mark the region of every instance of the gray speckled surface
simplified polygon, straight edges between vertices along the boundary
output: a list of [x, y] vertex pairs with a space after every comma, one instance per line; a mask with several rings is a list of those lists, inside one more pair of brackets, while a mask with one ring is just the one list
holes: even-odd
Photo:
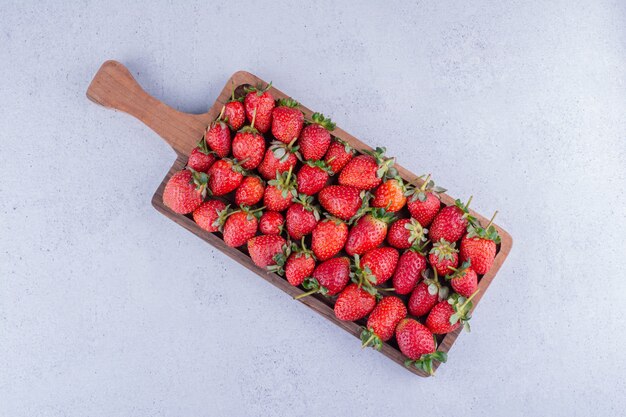
[[[290, 4], [175, 2], [82, 2], [74, 8], [48, 3], [2, 2], [0, 8], [0, 416], [367, 415], [486, 415], [617, 416], [625, 409], [624, 311], [626, 286], [621, 266], [626, 250], [626, 194], [626, 7], [622, 1], [563, 1], [551, 2], [425, 2], [379, 6], [350, 3]], [[372, 144], [385, 145], [409, 170], [431, 173], [457, 197], [474, 194], [474, 208], [486, 214], [499, 208], [500, 222], [515, 238], [514, 250], [474, 315], [473, 333], [461, 336], [435, 379], [419, 379], [373, 351], [360, 351], [357, 341], [156, 212], [149, 200], [175, 156], [168, 146], [135, 119], [96, 106], [86, 100], [85, 89], [101, 62], [111, 57], [124, 62], [149, 92], [182, 111], [204, 112], [232, 72], [245, 68], [274, 83], [310, 107], [330, 114], [344, 129]]]

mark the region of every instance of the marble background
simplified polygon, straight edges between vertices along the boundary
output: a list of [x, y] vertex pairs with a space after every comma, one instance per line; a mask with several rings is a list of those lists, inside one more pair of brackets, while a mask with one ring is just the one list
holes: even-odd
[[[626, 3], [601, 0], [436, 2], [281, 2], [116, 1], [0, 2], [0, 416], [169, 416], [378, 415], [619, 416], [626, 406], [624, 307], [626, 303], [626, 278], [620, 267], [626, 253], [626, 84]], [[472, 333], [461, 336], [435, 378], [422, 380], [372, 350], [361, 351], [356, 340], [156, 212], [149, 200], [175, 157], [173, 151], [152, 132], [133, 118], [98, 107], [85, 98], [86, 88], [102, 61], [113, 58], [125, 63], [148, 92], [183, 112], [205, 112], [231, 73], [246, 68], [313, 108], [330, 115], [346, 130], [370, 144], [386, 146], [402, 165], [417, 173], [430, 173], [456, 197], [474, 196], [473, 207], [484, 214], [500, 209], [499, 221], [515, 238], [513, 251], [475, 313]]]

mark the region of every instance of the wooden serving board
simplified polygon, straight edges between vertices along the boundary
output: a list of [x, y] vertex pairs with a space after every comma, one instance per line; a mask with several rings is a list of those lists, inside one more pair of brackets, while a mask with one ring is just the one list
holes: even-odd
[[[230, 257], [293, 297], [303, 293], [302, 289], [292, 286], [282, 277], [255, 266], [244, 249], [231, 248], [225, 245], [219, 234], [208, 233], [197, 226], [191, 217], [174, 213], [162, 203], [162, 194], [166, 183], [174, 173], [184, 168], [189, 154], [203, 135], [209, 123], [217, 118], [224, 103], [230, 99], [232, 85], [236, 87], [236, 94], [242, 95], [245, 85], [266, 85], [267, 83], [254, 75], [244, 71], [235, 72], [226, 83], [218, 98], [208, 112], [203, 114], [189, 114], [178, 111], [168, 106], [146, 93], [136, 81], [126, 67], [115, 61], [106, 61], [97, 72], [87, 91], [87, 97], [97, 104], [125, 112], [137, 118], [161, 136], [177, 152], [177, 158], [153, 196], [152, 203], [157, 210], [220, 250]], [[337, 320], [334, 314], [332, 301], [320, 295], [304, 297], [299, 301], [311, 308], [346, 331], [359, 338], [362, 324]], [[490, 271], [479, 280], [480, 292], [474, 297], [474, 308], [477, 306], [510, 251], [512, 244], [511, 236], [504, 230], [496, 225], [501, 238], [494, 264]], [[405, 358], [393, 341], [384, 345], [381, 352], [395, 362], [404, 367]], [[373, 149], [338, 127], [331, 134], [349, 143], [354, 149]], [[439, 350], [447, 353], [451, 349], [462, 328], [439, 338]], [[395, 166], [404, 180], [423, 184], [416, 175], [396, 164]], [[453, 205], [455, 199], [443, 193], [440, 198], [445, 205]], [[271, 92], [276, 99], [289, 96], [272, 87]], [[469, 211], [483, 224], [488, 223], [488, 219], [471, 210]], [[421, 376], [430, 376], [424, 372], [413, 367], [405, 368]], [[313, 111], [301, 106], [306, 118], [309, 119]], [[355, 349], [359, 349], [359, 344], [355, 342]], [[433, 367], [438, 368], [439, 363], [435, 363]]]

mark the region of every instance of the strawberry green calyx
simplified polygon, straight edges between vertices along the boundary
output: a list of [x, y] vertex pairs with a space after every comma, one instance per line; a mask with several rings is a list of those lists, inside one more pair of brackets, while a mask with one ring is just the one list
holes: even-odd
[[369, 191], [361, 191], [360, 194], [361, 202], [362, 200], [361, 207], [357, 211], [354, 216], [347, 221], [347, 224], [352, 225], [356, 223], [359, 219], [372, 210], [369, 204], [370, 201], [373, 196]]
[[267, 184], [274, 186], [280, 190], [283, 198], [287, 198], [291, 194], [293, 198], [298, 198], [296, 177], [292, 175], [293, 167], [290, 167], [288, 171], [281, 173], [277, 172], [276, 179], [270, 180]]
[[351, 281], [355, 283], [360, 288], [362, 288], [369, 293], [376, 296], [378, 294], [377, 290], [374, 286], [377, 280], [368, 266], [361, 268], [360, 257], [358, 254], [354, 256], [354, 260], [351, 265], [351, 270], [350, 275]]
[[240, 161], [235, 158], [232, 159], [228, 158], [223, 158], [222, 160], [230, 163], [232, 171], [235, 172], [242, 174], [242, 175], [247, 176], [251, 174], [241, 166], [245, 162], [250, 158], [246, 158]]
[[278, 100], [277, 101], [277, 106], [280, 106], [292, 108], [297, 108], [300, 104], [295, 100], [291, 98], [283, 98]]
[[259, 97], [263, 95], [266, 92], [270, 90], [272, 86], [272, 82], [270, 81], [268, 85], [265, 87], [260, 86], [262, 85], [255, 86], [257, 87], [251, 86], [247, 86], [243, 89], [246, 93], [255, 92]]
[[451, 243], [442, 238], [441, 238], [439, 242], [435, 242], [432, 248], [429, 253], [436, 255], [439, 261], [450, 260], [454, 260], [454, 254], [459, 252], [456, 248], [456, 243]]
[[197, 191], [201, 193], [202, 198], [206, 198], [208, 187], [208, 182], [209, 176], [205, 173], [196, 171], [189, 167], [186, 168], [192, 173], [192, 176], [189, 183], [194, 185]]
[[493, 224], [494, 220], [499, 211], [496, 211], [493, 215], [490, 221], [486, 227], [481, 227], [478, 221], [476, 225], [472, 224], [468, 225], [468, 232], [467, 237], [472, 238], [476, 237], [481, 239], [490, 240], [498, 244], [502, 241], [497, 230]]
[[215, 152], [211, 151], [208, 147], [206, 140], [206, 131], [204, 136], [198, 141], [197, 145], [197, 149], [204, 154], [207, 155], [211, 154], [216, 155]]
[[388, 212], [383, 208], [370, 208], [369, 210], [369, 214], [370, 214], [376, 219], [384, 222], [388, 224], [392, 223], [396, 220], [396, 216], [392, 212]]
[[311, 117], [311, 121], [309, 121], [309, 124], [317, 124], [329, 131], [333, 131], [335, 129], [336, 125], [334, 124], [330, 118], [326, 118], [323, 114], [319, 113], [313, 113]]
[[444, 364], [447, 360], [447, 353], [439, 351], [435, 351], [435, 352], [427, 354], [423, 354], [419, 359], [415, 360], [409, 360], [411, 359], [405, 361], [405, 366], [409, 367], [413, 366], [418, 369], [422, 370], [432, 376], [434, 374], [433, 363], [435, 360]]
[[301, 159], [300, 153], [298, 151], [300, 146], [294, 145], [297, 139], [297, 136], [288, 145], [280, 141], [272, 141], [269, 148], [273, 153], [276, 158], [282, 163], [286, 162], [288, 159], [291, 152], [299, 159]]
[[448, 281], [454, 279], [461, 278], [466, 275], [467, 271], [471, 266], [471, 260], [467, 259], [462, 265], [457, 268], [454, 268], [450, 266], [447, 268], [452, 271], [452, 273], [445, 276], [445, 279]]
[[430, 295], [438, 295], [439, 300], [444, 300], [448, 298], [449, 292], [449, 288], [440, 284], [436, 268], [433, 268], [432, 271], [435, 276], [431, 276], [430, 270], [424, 270], [422, 273], [423, 281], [427, 286], [428, 291]]
[[301, 254], [307, 258], [311, 258], [316, 259], [316, 258], [312, 250], [308, 249], [305, 243], [305, 236], [303, 236], [301, 240], [301, 243], [299, 247], [296, 243], [291, 243], [291, 252]]
[[302, 286], [308, 291], [297, 296], [293, 299], [300, 299], [316, 293], [319, 293], [323, 295], [327, 295], [329, 290], [325, 287], [320, 285], [317, 279], [313, 278], [306, 278], [303, 282]]
[[[292, 200], [294, 203], [302, 205], [305, 210], [312, 212], [317, 222], [320, 220], [320, 207], [314, 204], [314, 200], [312, 196], [309, 196], [305, 194], [298, 194], [296, 198], [295, 196]], [[304, 246], [304, 241], [303, 244]]]
[[475, 225], [477, 221], [477, 219], [469, 213], [469, 206], [474, 196], [470, 196], [467, 202], [464, 205], [460, 199], [456, 199], [455, 202], [455, 206], [460, 209], [463, 213], [463, 217], [467, 220], [469, 225]]
[[335, 138], [336, 141], [340, 144], [344, 146], [344, 149], [346, 153], [354, 154], [354, 148], [349, 144], [345, 141], [339, 138]]
[[257, 111], [256, 107], [253, 113], [253, 117], [250, 125], [242, 127], [238, 132], [239, 133], [246, 133], [259, 134], [259, 131], [254, 127], [256, 119]]
[[218, 218], [214, 221], [213, 226], [218, 228], [220, 230], [218, 231], [223, 231], [223, 227], [227, 219], [234, 211], [230, 210], [230, 205], [226, 205], [226, 207], [218, 213]]
[[334, 175], [334, 173], [329, 165], [323, 160], [308, 160], [302, 162], [312, 167], [316, 167], [324, 171], [330, 176]]
[[463, 297], [458, 294], [454, 294], [448, 299], [448, 303], [453, 307], [455, 313], [451, 315], [449, 321], [453, 325], [459, 322], [462, 324], [464, 329], [468, 332], [470, 332], [470, 327], [469, 322], [471, 318], [471, 314], [470, 312], [473, 306], [472, 300], [479, 291], [478, 289], [468, 298]]
[[366, 348], [366, 347], [370, 346], [379, 351], [382, 349], [383, 343], [379, 336], [375, 333], [373, 329], [363, 328], [361, 333], [360, 338], [362, 342], [362, 348]]
[[410, 233], [408, 241], [412, 246], [417, 245], [421, 245], [427, 241], [426, 233], [428, 233], [428, 229], [422, 227], [420, 223], [416, 219], [411, 218], [411, 220], [404, 226]]
[[378, 147], [374, 150], [362, 150], [363, 153], [371, 156], [375, 159], [378, 166], [376, 173], [377, 177], [382, 179], [391, 178], [397, 177], [399, 174], [396, 168], [393, 166], [395, 162], [395, 158], [389, 158], [385, 157], [386, 148], [382, 147]]
[[281, 276], [283, 276], [285, 272], [284, 268], [288, 259], [292, 252], [293, 245], [288, 241], [282, 248], [282, 252], [274, 255], [273, 260], [275, 261], [275, 265], [271, 265], [267, 266], [267, 270], [275, 273]]
[[[410, 185], [407, 186], [407, 191], [403, 194], [407, 197], [410, 197], [412, 201], [418, 200], [422, 202], [426, 201], [427, 197], [425, 193], [430, 192], [438, 194], [443, 193], [447, 191], [447, 189], [435, 185], [434, 181], [431, 178], [431, 174], [428, 174], [422, 185], [419, 187], [417, 187]], [[416, 178], [420, 180], [422, 176]]]

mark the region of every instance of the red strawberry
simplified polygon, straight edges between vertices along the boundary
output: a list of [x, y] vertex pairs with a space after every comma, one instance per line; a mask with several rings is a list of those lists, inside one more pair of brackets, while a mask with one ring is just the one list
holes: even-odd
[[426, 320], [426, 325], [433, 334], [445, 334], [454, 331], [462, 324], [466, 331], [470, 331], [469, 321], [471, 317], [470, 311], [474, 305], [471, 300], [478, 292], [477, 290], [471, 297], [467, 298], [454, 294], [447, 300], [437, 303], [430, 312]]
[[433, 336], [429, 329], [414, 319], [408, 318], [401, 320], [396, 329], [396, 338], [401, 352], [410, 359], [418, 359], [423, 355], [433, 353], [436, 348]]
[[293, 146], [293, 142], [287, 145], [278, 141], [274, 141], [268, 149], [261, 163], [257, 168], [258, 171], [264, 179], [269, 180], [276, 178], [277, 172], [280, 173], [286, 172], [290, 169], [294, 169], [298, 160], [298, 146]]
[[329, 148], [326, 153], [324, 160], [335, 174], [338, 174], [344, 167], [354, 156], [354, 152], [352, 147], [341, 139], [336, 138], [331, 141]]
[[254, 126], [262, 133], [266, 133], [270, 128], [272, 116], [272, 112], [275, 106], [274, 98], [268, 90], [271, 88], [271, 83], [263, 89], [253, 87], [249, 87], [245, 89], [247, 93], [244, 100], [244, 103], [247, 119], [252, 122], [255, 118]]
[[406, 189], [402, 180], [400, 177], [390, 179], [378, 186], [374, 192], [374, 197], [371, 203], [371, 207], [384, 208], [389, 212], [396, 212], [402, 209], [405, 205], [407, 200], [404, 194]]
[[376, 148], [376, 151], [366, 151], [365, 154], [357, 156], [350, 160], [340, 173], [338, 180], [340, 185], [352, 186], [364, 190], [372, 189], [380, 185], [383, 177], [393, 177], [397, 175], [397, 170], [392, 167], [394, 160], [384, 157], [385, 148]]
[[289, 283], [294, 286], [298, 286], [303, 283], [304, 279], [311, 276], [315, 268], [316, 263], [312, 251], [306, 248], [303, 240], [302, 245], [299, 249], [295, 244], [290, 256], [288, 258], [284, 269], [286, 278]]
[[282, 237], [275, 235], [259, 235], [248, 240], [248, 249], [250, 256], [255, 264], [260, 267], [263, 268], [276, 264], [276, 256], [282, 253], [285, 241]]
[[334, 306], [335, 315], [339, 320], [348, 321], [353, 321], [358, 320], [368, 315], [374, 308], [376, 304], [376, 297], [364, 289], [355, 284], [350, 284], [340, 293]]
[[346, 257], [340, 257], [336, 258], [332, 258], [323, 262], [316, 267], [310, 279], [304, 279], [303, 286], [308, 291], [297, 296], [295, 299], [299, 299], [315, 293], [319, 293], [324, 295], [331, 296], [335, 295], [345, 288], [350, 279], [350, 260]]
[[229, 193], [235, 190], [241, 183], [244, 177], [244, 170], [237, 162], [229, 159], [223, 159], [217, 161], [212, 165], [207, 174], [209, 178], [208, 183], [209, 189], [214, 196], [221, 196]]
[[278, 106], [273, 109], [272, 116], [271, 130], [274, 137], [280, 141], [285, 143], [289, 143], [299, 136], [304, 124], [304, 115], [297, 107], [299, 106], [298, 102], [292, 99], [280, 99], [278, 102]]
[[282, 214], [278, 212], [272, 211], [265, 211], [262, 215], [259, 221], [259, 230], [262, 234], [269, 235], [279, 235], [282, 231], [283, 226], [284, 222], [284, 218]]
[[203, 137], [199, 142], [196, 148], [193, 149], [188, 159], [187, 166], [192, 169], [199, 172], [204, 172], [206, 173], [217, 159], [214, 153], [210, 151], [207, 146], [205, 141]]
[[334, 130], [335, 125], [330, 118], [325, 118], [321, 113], [314, 113], [312, 116], [312, 120], [302, 131], [299, 137], [300, 150], [304, 159], [307, 160], [319, 160], [323, 158], [330, 144], [331, 138], [329, 131]]
[[331, 217], [329, 218], [318, 222], [312, 233], [312, 249], [315, 255], [319, 260], [323, 261], [333, 257], [344, 247], [348, 234], [348, 226], [342, 221], [336, 218]]
[[292, 198], [297, 197], [296, 184], [296, 180], [294, 176], [293, 177], [291, 168], [288, 172], [278, 174], [276, 179], [269, 181], [264, 194], [264, 204], [267, 209], [273, 211], [285, 211], [292, 203]]
[[496, 229], [492, 224], [498, 211], [496, 211], [488, 225], [484, 228], [477, 226], [469, 225], [468, 232], [461, 240], [460, 255], [462, 261], [467, 261], [471, 260], [472, 267], [477, 274], [484, 275], [491, 269], [496, 255], [496, 245], [500, 243], [500, 237]]
[[313, 198], [305, 195], [299, 195], [297, 199], [294, 199], [294, 203], [288, 208], [286, 216], [286, 224], [288, 233], [291, 238], [295, 240], [299, 240], [313, 231], [319, 220], [320, 216], [319, 207], [313, 204]]
[[263, 180], [256, 176], [249, 176], [244, 178], [241, 184], [237, 189], [235, 195], [235, 201], [238, 206], [242, 205], [251, 206], [255, 205], [263, 198], [265, 186]]
[[221, 213], [227, 210], [227, 205], [223, 202], [219, 200], [208, 200], [204, 202], [197, 208], [193, 212], [193, 218], [200, 228], [208, 232], [217, 232], [219, 229], [219, 225], [217, 221]]
[[233, 131], [237, 131], [242, 128], [245, 122], [245, 109], [243, 104], [240, 99], [235, 99], [234, 88], [233, 84], [230, 101], [225, 104], [223, 114], [224, 120], [228, 123], [230, 127]]
[[439, 275], [444, 276], [451, 272], [450, 267], [455, 268], [458, 266], [458, 251], [455, 247], [456, 243], [450, 243], [443, 239], [434, 243], [432, 248], [429, 253], [429, 261], [436, 270]]
[[324, 188], [319, 192], [318, 197], [321, 206], [331, 214], [343, 220], [348, 220], [356, 214], [362, 204], [362, 199], [360, 195], [360, 191], [356, 188], [352, 187], [331, 185]]
[[229, 129], [222, 117], [225, 111], [225, 107], [223, 107], [218, 119], [211, 123], [204, 135], [204, 139], [206, 143], [220, 158], [224, 158], [228, 156], [231, 150], [231, 134]]
[[258, 210], [251, 211], [245, 207], [240, 208], [242, 209], [230, 213], [226, 219], [222, 228], [224, 241], [227, 246], [234, 247], [238, 247], [244, 244], [256, 234], [258, 223], [257, 219], [259, 214]]
[[234, 137], [232, 145], [232, 155], [240, 161], [243, 168], [248, 169], [252, 169], [257, 168], [263, 159], [265, 154], [265, 140], [261, 134], [254, 128], [254, 119], [252, 125], [242, 128]]
[[428, 313], [439, 301], [447, 299], [449, 291], [447, 287], [443, 286], [439, 282], [437, 272], [433, 268], [434, 274], [434, 278], [431, 278], [426, 275], [426, 270], [422, 274], [424, 280], [417, 285], [411, 294], [408, 304], [408, 309], [411, 315], [418, 317], [422, 316]]
[[449, 274], [445, 278], [450, 281], [453, 289], [459, 294], [464, 297], [469, 297], [478, 289], [478, 278], [476, 273], [473, 269], [470, 261], [466, 261], [457, 269], [452, 267]]
[[185, 169], [174, 174], [168, 181], [163, 192], [163, 203], [173, 211], [180, 214], [186, 214], [192, 212], [201, 205], [206, 194], [207, 180], [207, 174]]
[[393, 287], [398, 294], [408, 294], [413, 290], [422, 277], [421, 275], [427, 266], [426, 259], [422, 254], [420, 248], [414, 246], [406, 251], [401, 255], [392, 280]]
[[434, 181], [430, 180], [430, 173], [420, 188], [409, 187], [405, 194], [408, 198], [407, 203], [407, 207], [412, 217], [416, 219], [423, 227], [428, 227], [432, 222], [439, 211], [441, 203], [437, 195], [446, 191], [443, 187], [435, 186]]
[[393, 215], [388, 213], [383, 209], [372, 209], [370, 213], [358, 219], [357, 223], [350, 230], [345, 247], [345, 251], [350, 255], [361, 254], [380, 245], [385, 239], [387, 232], [388, 224], [394, 220]]
[[409, 358], [405, 363], [405, 366], [413, 366], [426, 372], [431, 375], [434, 373], [432, 364], [433, 360], [446, 363], [447, 357], [445, 352], [436, 351], [436, 342], [430, 330], [414, 319], [407, 318], [401, 321], [396, 328], [396, 338], [399, 347], [402, 353]]
[[298, 187], [298, 192], [311, 196], [316, 194], [322, 190], [326, 184], [332, 172], [325, 162], [320, 160], [315, 161], [306, 161], [300, 169], [297, 175]]
[[360, 260], [358, 255], [355, 256], [356, 267], [366, 272], [366, 274], [371, 274], [371, 278], [366, 278], [368, 282], [367, 283], [363, 282], [362, 285], [381, 285], [392, 277], [398, 263], [399, 258], [399, 254], [396, 249], [388, 247], [381, 247], [372, 249], [365, 253]]
[[414, 219], [399, 219], [390, 225], [387, 237], [387, 242], [392, 246], [398, 249], [407, 249], [415, 244], [422, 245], [426, 240], [425, 234], [429, 231], [421, 227], [421, 225]]
[[449, 242], [455, 242], [459, 240], [465, 232], [469, 224], [475, 223], [475, 218], [469, 214], [468, 207], [472, 198], [470, 197], [467, 204], [463, 205], [460, 200], [456, 200], [454, 206], [448, 206], [443, 208], [435, 217], [429, 229], [429, 235], [432, 241], [436, 242], [444, 239]]
[[362, 331], [361, 335], [362, 347], [371, 346], [380, 351], [384, 342], [393, 337], [396, 327], [401, 320], [405, 318], [407, 314], [407, 310], [401, 299], [393, 296], [389, 296], [381, 299], [373, 310], [368, 319], [366, 328]]

